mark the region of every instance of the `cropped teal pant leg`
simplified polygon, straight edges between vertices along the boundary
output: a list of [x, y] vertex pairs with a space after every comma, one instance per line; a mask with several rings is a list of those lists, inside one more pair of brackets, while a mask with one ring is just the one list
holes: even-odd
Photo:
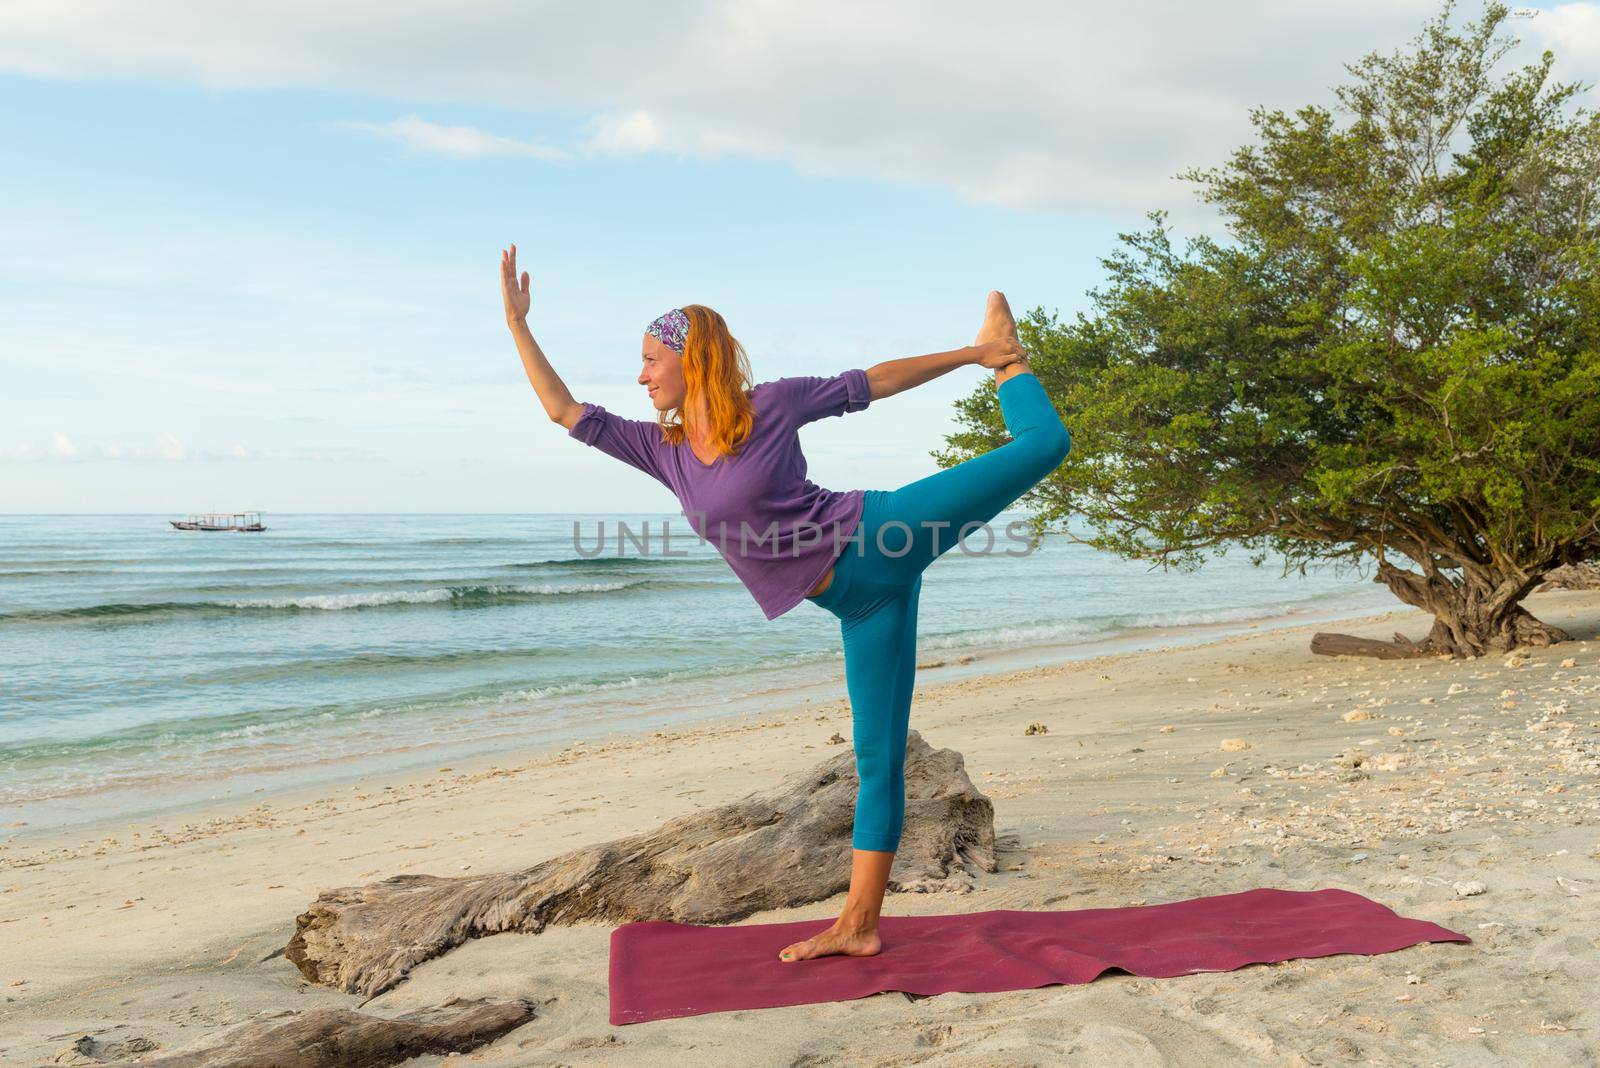
[[966, 536], [969, 551], [984, 551], [990, 540], [980, 529], [1062, 463], [1070, 448], [1070, 435], [1037, 377], [1030, 372], [1014, 375], [998, 387], [998, 402], [1011, 442], [892, 491], [866, 490], [862, 517], [854, 533], [841, 540], [832, 582], [819, 596], [807, 598], [839, 618], [853, 722], [853, 743], [859, 780], [852, 845], [859, 850], [896, 851], [901, 837], [905, 802], [904, 762], [915, 675], [917, 616], [923, 570]]

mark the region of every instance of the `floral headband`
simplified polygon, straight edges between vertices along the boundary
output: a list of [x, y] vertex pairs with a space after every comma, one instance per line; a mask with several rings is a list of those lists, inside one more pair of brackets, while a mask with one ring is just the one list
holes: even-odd
[[681, 354], [685, 351], [686, 341], [690, 326], [690, 320], [681, 309], [674, 308], [658, 317], [649, 324], [646, 333], [657, 338], [670, 348]]

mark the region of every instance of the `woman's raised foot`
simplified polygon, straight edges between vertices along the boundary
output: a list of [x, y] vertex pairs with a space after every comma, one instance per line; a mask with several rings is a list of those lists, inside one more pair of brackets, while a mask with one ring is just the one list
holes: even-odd
[[[976, 339], [976, 344], [1008, 337], [1014, 339], [1018, 337], [1014, 319], [1004, 294], [998, 291], [990, 291], [984, 320]], [[1032, 373], [1028, 363], [1024, 358], [994, 370], [996, 387], [1018, 374]]]
[[1017, 333], [1014, 319], [1004, 294], [998, 291], [991, 291], [988, 296], [988, 301], [983, 322], [974, 343], [980, 345], [985, 342], [1006, 337], [1017, 338]]

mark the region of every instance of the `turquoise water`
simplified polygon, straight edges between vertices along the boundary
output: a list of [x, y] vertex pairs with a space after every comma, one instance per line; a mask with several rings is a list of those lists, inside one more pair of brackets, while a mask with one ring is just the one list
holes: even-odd
[[[393, 768], [642, 726], [750, 712], [766, 698], [827, 681], [843, 696], [837, 619], [808, 602], [769, 622], [720, 557], [676, 514], [560, 514], [527, 515], [266, 515], [266, 533], [174, 532], [163, 515], [0, 516], [0, 830], [133, 812], [222, 784], [296, 785], [339, 778], [360, 760]], [[926, 572], [920, 616], [920, 650], [1054, 650], [1161, 627], [1167, 641], [1198, 624], [1349, 616], [1398, 607], [1386, 591], [1352, 573], [1280, 577], [1280, 566], [1252, 567], [1240, 551], [1209, 562], [1199, 573], [1161, 573], [1050, 535], [1028, 556], [946, 554]], [[616, 536], [619, 521], [653, 538], [649, 554]], [[668, 527], [674, 557], [660, 555], [659, 534]]]

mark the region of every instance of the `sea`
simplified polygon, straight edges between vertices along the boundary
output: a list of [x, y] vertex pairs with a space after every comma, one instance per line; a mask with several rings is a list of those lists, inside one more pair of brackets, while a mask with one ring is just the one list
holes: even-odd
[[[234, 800], [466, 758], [760, 712], [781, 704], [846, 698], [838, 619], [809, 601], [770, 622], [713, 547], [696, 536], [680, 513], [266, 514], [262, 533], [179, 532], [164, 514], [0, 515], [0, 841], [118, 817], [152, 817], [207, 801]], [[919, 680], [1211, 640], [1233, 632], [1358, 617], [1399, 607], [1387, 591], [1351, 568], [1284, 574], [1280, 561], [1254, 566], [1239, 546], [1186, 573], [1097, 551], [1064, 532], [1048, 533], [1022, 555], [1002, 531], [1021, 511], [996, 517], [997, 551], [986, 553], [982, 535], [936, 560], [925, 573], [919, 615], [919, 661]]]

